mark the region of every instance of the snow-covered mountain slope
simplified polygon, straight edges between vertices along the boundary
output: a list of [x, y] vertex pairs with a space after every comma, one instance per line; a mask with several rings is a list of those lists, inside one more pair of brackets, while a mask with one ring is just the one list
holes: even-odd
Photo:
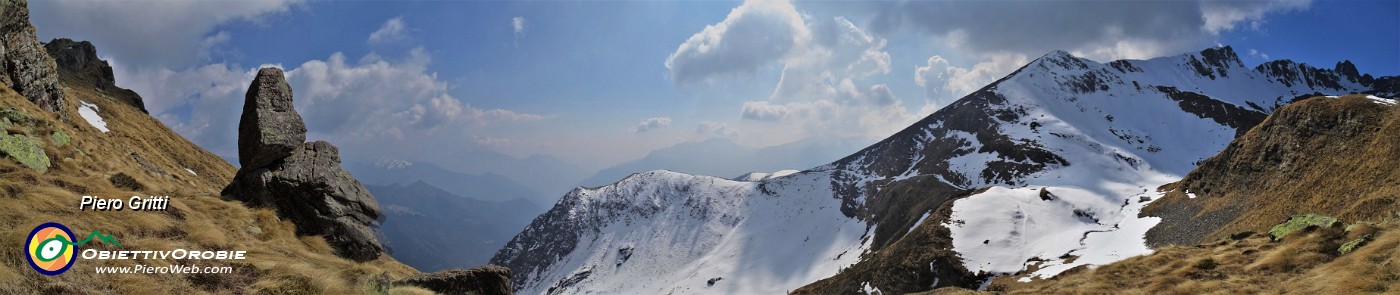
[[[854, 263], [867, 240], [865, 223], [842, 216], [838, 210], [839, 200], [831, 198], [828, 172], [802, 173], [765, 182], [747, 182], [661, 171], [635, 174], [617, 183], [595, 189], [579, 188], [569, 193], [553, 209], [541, 216], [493, 259], [513, 267], [521, 294], [553, 293], [654, 294], [687, 293], [772, 294], [835, 274], [840, 267]], [[546, 243], [532, 243], [519, 237], [550, 240]], [[768, 248], [782, 251], [757, 251]]]
[[[799, 292], [828, 293], [878, 289], [887, 292], [923, 291], [942, 284], [973, 287], [989, 274], [1017, 272], [1034, 263], [1041, 269], [1032, 275], [1049, 276], [1077, 265], [1106, 263], [1149, 252], [1141, 237], [1157, 220], [1137, 217], [1138, 209], [1159, 197], [1156, 187], [1179, 179], [1199, 162], [1224, 148], [1236, 135], [1262, 121], [1266, 113], [1301, 96], [1371, 91], [1377, 79], [1359, 74], [1348, 61], [1328, 70], [1280, 60], [1248, 69], [1228, 46], [1172, 57], [1099, 63], [1056, 51], [967, 96], [886, 139], [838, 161], [790, 176], [757, 182], [738, 182], [661, 172], [643, 173], [598, 189], [577, 189], [504, 247], [492, 261], [513, 268], [522, 293], [622, 293], [755, 292], [792, 290], [822, 278]], [[617, 255], [630, 257], [619, 265]]]

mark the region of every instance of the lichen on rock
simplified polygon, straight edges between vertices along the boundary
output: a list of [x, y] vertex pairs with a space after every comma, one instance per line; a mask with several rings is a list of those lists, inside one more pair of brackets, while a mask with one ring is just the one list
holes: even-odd
[[27, 136], [21, 135], [0, 134], [0, 152], [12, 158], [27, 167], [33, 169], [38, 172], [45, 173], [50, 166], [50, 160], [40, 144]]

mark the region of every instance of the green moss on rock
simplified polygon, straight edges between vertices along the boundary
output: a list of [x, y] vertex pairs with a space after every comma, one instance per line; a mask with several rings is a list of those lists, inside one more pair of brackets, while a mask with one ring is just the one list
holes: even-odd
[[1338, 222], [1336, 218], [1322, 215], [1312, 214], [1291, 216], [1288, 221], [1274, 226], [1269, 232], [1274, 240], [1281, 240], [1287, 235], [1310, 226], [1330, 227]]
[[55, 131], [50, 135], [50, 139], [53, 144], [57, 146], [65, 146], [70, 142], [71, 138], [69, 135], [64, 132], [60, 131]]
[[0, 153], [7, 155], [22, 164], [41, 173], [45, 173], [50, 166], [50, 161], [40, 144], [26, 136], [20, 135], [9, 135], [0, 135]]
[[1349, 241], [1338, 248], [1341, 254], [1346, 254], [1367, 243], [1373, 238], [1373, 234], [1366, 234], [1356, 239]]

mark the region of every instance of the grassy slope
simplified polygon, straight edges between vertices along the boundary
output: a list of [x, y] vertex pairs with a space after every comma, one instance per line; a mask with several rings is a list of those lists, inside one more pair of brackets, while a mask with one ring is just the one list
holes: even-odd
[[[28, 134], [42, 144], [53, 165], [46, 173], [38, 173], [7, 157], [0, 157], [0, 247], [20, 250], [29, 231], [41, 222], [61, 222], [82, 237], [95, 229], [113, 236], [122, 243], [120, 247], [89, 243], [88, 248], [166, 250], [181, 248], [196, 250], [248, 250], [248, 259], [236, 262], [213, 261], [133, 260], [118, 261], [80, 260], [66, 273], [51, 277], [41, 275], [29, 268], [22, 251], [0, 251], [0, 294], [67, 293], [179, 294], [200, 293], [368, 293], [388, 289], [388, 281], [414, 274], [415, 270], [386, 256], [361, 264], [340, 258], [320, 237], [296, 237], [293, 224], [279, 219], [271, 209], [251, 209], [235, 201], [221, 200], [216, 193], [230, 180], [236, 170], [227, 162], [189, 142], [153, 118], [83, 85], [69, 85], [65, 106], [79, 106], [78, 99], [97, 104], [111, 131], [104, 134], [83, 121], [74, 107], [67, 109], [70, 122], [61, 122], [55, 114], [44, 112], [12, 90], [0, 85], [0, 108], [14, 108], [47, 123], [35, 128], [10, 128], [10, 134]], [[173, 197], [169, 211], [78, 212], [77, 207], [82, 194], [125, 199], [133, 195], [168, 195]], [[234, 274], [153, 274], [95, 275], [93, 266], [130, 266], [138, 264], [151, 265], [185, 264], [235, 267]], [[116, 187], [107, 179], [118, 172], [132, 176], [146, 188], [137, 192]], [[60, 147], [47, 137], [54, 131], [66, 132], [73, 140]], [[154, 169], [139, 164], [130, 153], [139, 153]], [[421, 292], [421, 288], [396, 288], [390, 293]]]
[[[1174, 191], [1144, 209], [1144, 215], [1162, 216], [1164, 221], [1148, 233], [1148, 241], [1155, 245], [1168, 244], [1188, 245], [1212, 241], [1242, 231], [1261, 231], [1294, 215], [1315, 213], [1337, 217], [1344, 220], [1373, 220], [1386, 217], [1400, 210], [1396, 202], [1400, 192], [1400, 143], [1400, 107], [1378, 104], [1358, 95], [1336, 99], [1319, 97], [1293, 103], [1280, 109], [1259, 125], [1232, 143], [1218, 155], [1205, 161], [1181, 181], [1163, 187]], [[1195, 193], [1198, 198], [1187, 198], [1185, 191]]]

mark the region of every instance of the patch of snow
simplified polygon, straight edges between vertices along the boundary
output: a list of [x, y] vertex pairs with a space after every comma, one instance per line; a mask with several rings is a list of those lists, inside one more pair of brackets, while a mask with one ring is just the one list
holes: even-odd
[[800, 170], [786, 169], [788, 170], [782, 170], [770, 173], [758, 172], [753, 172], [742, 175], [732, 179], [738, 181], [755, 182], [778, 178], [801, 172]]
[[193, 175], [197, 175], [195, 176], [199, 175], [194, 171], [188, 168], [185, 168], [186, 171]]
[[106, 122], [104, 120], [98, 113], [98, 106], [87, 102], [79, 100], [80, 104], [78, 111], [81, 117], [89, 124], [104, 133], [110, 132], [106, 126]]
[[1378, 104], [1389, 105], [1396, 105], [1397, 101], [1395, 99], [1383, 98], [1372, 95], [1367, 95], [1366, 98], [1367, 98]]
[[881, 291], [877, 288], [870, 285], [868, 281], [862, 283], [862, 292], [867, 295], [879, 294], [883, 295], [882, 291]]
[[[929, 215], [932, 211], [932, 210], [928, 211], [927, 211], [923, 214], [921, 216], [916, 223], [906, 230], [906, 234], [910, 232], [924, 221]], [[932, 267], [932, 263], [930, 263], [930, 267]]]

